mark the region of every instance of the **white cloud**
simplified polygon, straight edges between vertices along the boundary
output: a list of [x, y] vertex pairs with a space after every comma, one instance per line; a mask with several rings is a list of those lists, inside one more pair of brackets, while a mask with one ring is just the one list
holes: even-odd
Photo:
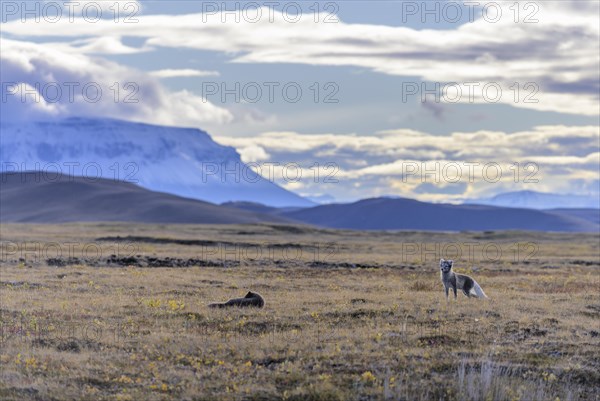
[[160, 78], [188, 77], [197, 77], [218, 76], [220, 75], [218, 71], [209, 71], [190, 69], [164, 69], [150, 72], [150, 75]]
[[3, 107], [5, 111], [5, 117], [16, 119], [34, 118], [37, 116], [56, 117], [64, 112], [64, 106], [46, 101], [40, 92], [39, 88], [34, 87], [26, 83], [21, 82], [5, 85], [6, 95], [6, 99], [12, 98], [16, 102], [24, 103], [29, 101], [30, 109], [19, 108], [11, 109], [8, 102], [3, 102]]
[[[331, 193], [339, 200], [350, 200], [380, 195], [391, 194], [433, 201], [458, 199], [486, 194], [490, 191], [524, 189], [554, 192], [597, 192], [600, 160], [600, 126], [540, 126], [530, 130], [511, 133], [495, 131], [457, 132], [447, 136], [438, 136], [410, 130], [389, 130], [372, 135], [302, 134], [294, 132], [267, 132], [255, 137], [240, 138], [218, 137], [216, 141], [236, 148], [243, 153], [245, 149], [262, 149], [269, 157], [260, 162], [278, 163], [274, 177], [282, 177], [286, 164], [294, 163], [302, 167], [303, 193]], [[422, 184], [439, 190], [423, 192]], [[326, 182], [325, 177], [335, 178], [338, 182]], [[502, 174], [495, 182], [496, 170]], [[333, 163], [334, 167], [327, 169], [328, 163]]]
[[61, 48], [65, 51], [77, 52], [87, 54], [132, 54], [150, 51], [153, 49], [149, 47], [136, 48], [124, 45], [119, 37], [107, 36], [102, 37], [99, 37], [87, 39], [77, 40], [63, 46], [57, 43], [53, 44], [55, 48]]
[[[223, 124], [232, 120], [233, 116], [228, 110], [218, 107], [196, 95], [186, 91], [172, 92], [163, 87], [157, 79], [141, 71], [135, 70], [101, 58], [92, 58], [63, 45], [39, 44], [0, 38], [2, 75], [3, 115], [4, 119], [37, 118], [61, 118], [80, 115], [117, 118], [165, 125], [202, 127], [207, 124]], [[14, 91], [11, 82], [18, 85], [22, 89], [33, 88], [42, 95], [36, 98], [33, 94], [24, 98]]]
[[253, 145], [251, 146], [245, 147], [237, 150], [240, 154], [242, 161], [246, 163], [251, 163], [264, 161], [269, 160], [270, 156], [265, 150], [264, 148], [260, 146]]
[[[220, 51], [232, 55], [234, 62], [259, 63], [298, 63], [314, 65], [347, 65], [367, 68], [386, 74], [418, 77], [431, 82], [477, 83], [480, 87], [474, 94], [473, 102], [486, 102], [480, 89], [489, 82], [498, 83], [504, 91], [498, 102], [524, 108], [587, 115], [598, 115], [598, 67], [600, 60], [598, 53], [600, 29], [597, 22], [598, 2], [589, 3], [583, 8], [579, 8], [580, 2], [539, 2], [538, 23], [514, 23], [512, 8], [514, 1], [501, 2], [504, 17], [496, 24], [480, 18], [455, 29], [437, 30], [362, 24], [334, 23], [314, 23], [312, 18], [304, 18], [294, 24], [287, 22], [279, 12], [261, 8], [262, 18], [257, 22], [251, 22], [240, 16], [240, 23], [223, 23], [221, 14], [155, 15], [142, 15], [136, 24], [119, 24], [106, 20], [91, 24], [80, 19], [72, 23], [62, 20], [54, 24], [13, 21], [4, 24], [3, 31], [16, 35], [33, 36], [55, 35], [67, 37], [116, 35], [145, 38], [147, 46]], [[525, 102], [525, 96], [532, 92], [524, 87], [528, 83], [534, 83], [540, 89], [532, 98], [538, 102]], [[515, 100], [512, 86], [516, 81], [520, 87], [519, 99]], [[471, 98], [465, 94], [458, 101], [469, 102]], [[236, 17], [229, 15], [228, 21]]]
[[[314, 154], [324, 149], [330, 150], [326, 157], [334, 155], [340, 160], [340, 153], [348, 151], [352, 158], [358, 152], [381, 158], [400, 158], [410, 154], [414, 159], [423, 160], [442, 158], [448, 155], [456, 155], [463, 159], [467, 157], [506, 157], [500, 152], [506, 152], [506, 155], [523, 157], [550, 153], [569, 154], [590, 149], [589, 146], [596, 146], [599, 138], [598, 126], [580, 126], [576, 127], [560, 126], [539, 126], [532, 130], [509, 133], [497, 131], [456, 132], [449, 135], [439, 136], [405, 129], [384, 131], [371, 135], [345, 134], [301, 134], [294, 132], [267, 132], [255, 137], [229, 138], [219, 137], [220, 141], [232, 146], [260, 146], [266, 149], [269, 153]], [[562, 139], [569, 139], [557, 150], [552, 146]], [[415, 152], [424, 151], [422, 158], [415, 158]]]
[[142, 2], [137, 0], [72, 0], [66, 1], [44, 0], [44, 4], [51, 4], [56, 6], [60, 6], [62, 10], [66, 13], [65, 16], [84, 17], [94, 21], [97, 17], [115, 20], [127, 17], [133, 19], [142, 12]]

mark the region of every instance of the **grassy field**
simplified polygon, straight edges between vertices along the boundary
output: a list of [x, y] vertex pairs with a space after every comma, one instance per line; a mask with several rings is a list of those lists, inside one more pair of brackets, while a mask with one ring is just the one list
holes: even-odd
[[[358, 232], [278, 225], [232, 226], [97, 224], [39, 225], [5, 225], [1, 225], [1, 348], [0, 399], [5, 400], [501, 400], [600, 400], [600, 247], [598, 235], [507, 232], [464, 233]], [[467, 299], [464, 295], [445, 301], [437, 264], [441, 257], [454, 259], [456, 271], [473, 275], [489, 296], [488, 300]], [[265, 309], [207, 309], [207, 303], [242, 296], [249, 290], [259, 292], [266, 300]]]

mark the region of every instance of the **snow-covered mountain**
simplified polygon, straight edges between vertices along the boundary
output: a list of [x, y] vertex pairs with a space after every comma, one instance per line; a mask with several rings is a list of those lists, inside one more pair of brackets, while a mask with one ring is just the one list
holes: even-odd
[[235, 149], [215, 143], [207, 133], [197, 129], [166, 127], [107, 119], [73, 118], [56, 122], [13, 123], [1, 120], [0, 160], [2, 172], [45, 171], [44, 179], [52, 179], [53, 172], [93, 178], [98, 177], [128, 181], [149, 189], [216, 203], [232, 201], [249, 201], [277, 207], [290, 206], [303, 207], [315, 205], [312, 201], [303, 198], [259, 176], [243, 163]]
[[535, 209], [577, 208], [600, 208], [600, 201], [598, 196], [570, 195], [547, 193], [526, 190], [524, 191], [519, 191], [502, 193], [490, 198], [471, 199], [462, 203], [467, 204], [477, 204], [506, 207], [526, 208]]

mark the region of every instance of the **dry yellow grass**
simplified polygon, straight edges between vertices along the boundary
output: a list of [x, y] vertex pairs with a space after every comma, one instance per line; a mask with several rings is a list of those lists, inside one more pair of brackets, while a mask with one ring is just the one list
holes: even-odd
[[[404, 400], [531, 400], [599, 400], [600, 373], [600, 269], [598, 236], [586, 234], [482, 233], [371, 233], [282, 226], [193, 226], [109, 224], [73, 224], [65, 225], [2, 225], [1, 311], [2, 335], [0, 399], [6, 400], [249, 400], [272, 399], [305, 400], [399, 399]], [[491, 299], [483, 301], [463, 297], [445, 302], [436, 261], [441, 257], [455, 258], [457, 270], [473, 275]], [[248, 289], [261, 293], [267, 302], [265, 309], [209, 310], [207, 303], [244, 295]]]

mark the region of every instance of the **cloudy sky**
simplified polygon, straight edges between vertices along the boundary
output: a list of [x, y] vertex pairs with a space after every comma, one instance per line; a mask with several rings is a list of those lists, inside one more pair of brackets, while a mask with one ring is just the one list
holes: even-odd
[[[80, 1], [76, 4], [59, 1], [2, 2], [1, 51], [2, 87], [2, 119], [53, 119], [84, 115], [206, 129], [218, 142], [236, 147], [244, 160], [264, 169], [266, 163], [278, 164], [272, 177], [279, 183], [303, 195], [346, 201], [380, 195], [403, 196], [436, 201], [450, 201], [524, 189], [552, 192], [597, 195], [599, 183], [600, 44], [599, 1], [475, 2], [352, 1], [348, 2], [294, 2]], [[289, 179], [298, 166], [302, 179]], [[39, 101], [33, 101], [32, 90], [42, 93]]]

